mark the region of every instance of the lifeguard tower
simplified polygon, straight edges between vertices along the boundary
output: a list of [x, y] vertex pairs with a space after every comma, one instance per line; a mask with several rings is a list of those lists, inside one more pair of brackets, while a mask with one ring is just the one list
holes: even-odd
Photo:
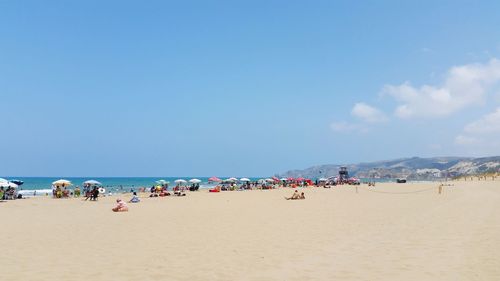
[[345, 183], [347, 183], [349, 179], [349, 174], [347, 168], [348, 167], [343, 166], [339, 168], [338, 182], [342, 184]]

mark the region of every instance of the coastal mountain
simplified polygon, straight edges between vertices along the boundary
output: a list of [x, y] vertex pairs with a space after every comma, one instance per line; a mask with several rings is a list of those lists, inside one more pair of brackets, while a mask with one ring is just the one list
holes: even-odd
[[405, 178], [409, 180], [429, 180], [449, 177], [448, 178], [486, 173], [493, 173], [500, 172], [500, 156], [495, 156], [491, 157], [474, 158], [462, 157], [444, 157], [422, 158], [416, 157], [366, 163], [340, 165], [334, 164], [320, 165], [301, 170], [291, 170], [279, 175], [281, 177], [287, 177], [326, 178], [337, 175], [340, 167], [345, 166], [351, 175], [360, 178]]

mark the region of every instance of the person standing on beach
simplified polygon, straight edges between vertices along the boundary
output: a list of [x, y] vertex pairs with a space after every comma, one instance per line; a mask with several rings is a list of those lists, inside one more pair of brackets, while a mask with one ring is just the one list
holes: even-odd
[[98, 195], [99, 195], [99, 191], [97, 187], [95, 187], [92, 189], [91, 196], [91, 200], [93, 201], [97, 201]]

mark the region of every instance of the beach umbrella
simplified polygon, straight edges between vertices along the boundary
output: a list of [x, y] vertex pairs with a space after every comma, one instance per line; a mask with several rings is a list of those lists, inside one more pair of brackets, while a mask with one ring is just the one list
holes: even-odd
[[82, 184], [87, 185], [96, 186], [100, 186], [103, 184], [95, 180], [89, 180], [87, 181], [86, 181]]
[[9, 181], [3, 178], [0, 178], [0, 182], [7, 182]]
[[280, 179], [274, 176], [273, 175], [272, 179], [277, 182], [281, 181], [280, 180]]
[[325, 178], [319, 178], [318, 181], [323, 182], [328, 180]]
[[176, 184], [183, 184], [187, 183], [187, 181], [183, 179], [178, 179], [174, 181]]
[[19, 186], [24, 184], [24, 181], [20, 180], [11, 180], [10, 182], [17, 184]]
[[188, 181], [191, 183], [196, 184], [198, 184], [202, 182], [202, 181], [198, 179], [192, 179]]
[[232, 177], [227, 180], [229, 181], [233, 181], [234, 182], [239, 181], [237, 180], [239, 179]]
[[0, 183], [0, 187], [9, 188], [7, 187], [16, 188], [18, 187], [18, 185], [12, 182], [7, 181], [3, 181], [1, 182]]
[[305, 180], [305, 178], [301, 177], [300, 177], [296, 179], [296, 181], [301, 182]]
[[283, 181], [287, 181], [289, 179], [285, 178], [282, 178], [279, 180]]
[[274, 179], [270, 178], [265, 179], [266, 182], [274, 182]]
[[163, 185], [170, 183], [167, 181], [162, 179], [155, 182], [158, 184]]
[[250, 179], [246, 178], [241, 178], [240, 181], [243, 182], [250, 182]]
[[72, 183], [70, 181], [62, 179], [55, 181], [52, 183], [52, 185], [57, 186], [64, 186], [62, 185], [67, 186], [72, 185]]
[[217, 177], [212, 177], [207, 180], [210, 182], [221, 182], [222, 180]]

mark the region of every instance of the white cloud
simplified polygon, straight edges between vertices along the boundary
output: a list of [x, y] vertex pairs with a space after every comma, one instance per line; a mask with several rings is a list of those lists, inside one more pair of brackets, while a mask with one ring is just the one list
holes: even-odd
[[490, 154], [498, 154], [498, 149], [500, 149], [500, 107], [493, 112], [485, 115], [480, 119], [470, 123], [465, 126], [462, 133], [455, 138], [455, 144], [465, 147], [474, 147], [474, 150], [486, 151]]
[[488, 114], [484, 116], [480, 119], [476, 121], [470, 123], [465, 126], [464, 132], [471, 134], [483, 134], [496, 133], [500, 133], [500, 106], [495, 112]]
[[484, 103], [485, 97], [490, 90], [496, 85], [500, 83], [500, 60], [495, 59], [491, 59], [487, 64], [474, 64], [452, 67], [446, 75], [444, 83], [440, 86], [424, 85], [419, 88], [414, 87], [408, 82], [398, 85], [385, 85], [381, 93], [392, 96], [401, 104], [395, 109], [395, 115], [401, 118], [426, 117], [436, 117], [447, 116], [468, 107]]
[[351, 112], [352, 115], [362, 120], [363, 121], [370, 123], [374, 123], [387, 121], [387, 118], [385, 114], [381, 111], [376, 108], [371, 106], [364, 103], [356, 103], [353, 108]]

